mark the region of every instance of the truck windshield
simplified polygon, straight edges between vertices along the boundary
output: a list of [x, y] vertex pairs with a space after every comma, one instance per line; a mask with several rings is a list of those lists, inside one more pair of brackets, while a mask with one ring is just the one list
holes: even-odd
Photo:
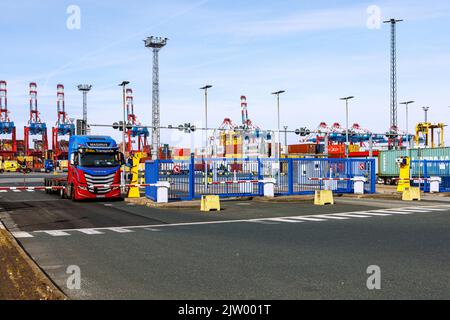
[[116, 167], [120, 166], [119, 154], [115, 153], [106, 153], [108, 154], [100, 153], [86, 153], [80, 155], [80, 159], [79, 164], [82, 167]]

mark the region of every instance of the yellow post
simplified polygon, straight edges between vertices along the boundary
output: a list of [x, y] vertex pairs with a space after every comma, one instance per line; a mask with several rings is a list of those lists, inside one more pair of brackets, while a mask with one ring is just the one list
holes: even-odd
[[398, 185], [398, 192], [401, 193], [405, 191], [405, 189], [410, 188], [411, 186], [411, 181], [409, 180], [411, 176], [411, 167], [410, 158], [408, 157], [403, 157], [396, 160], [400, 167], [400, 175]]
[[[135, 153], [133, 156], [133, 165], [131, 170], [132, 176], [131, 184], [134, 185], [139, 184], [139, 172], [140, 162], [143, 157], [143, 153]], [[140, 198], [140, 188], [136, 187], [130, 187], [128, 195], [128, 198]]]

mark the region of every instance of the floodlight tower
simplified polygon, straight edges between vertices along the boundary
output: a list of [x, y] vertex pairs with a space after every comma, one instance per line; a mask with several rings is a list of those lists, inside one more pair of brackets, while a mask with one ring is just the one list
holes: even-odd
[[[33, 82], [29, 85], [30, 103], [30, 119], [27, 126], [24, 128], [25, 150], [27, 156], [34, 156], [42, 158], [45, 157], [48, 150], [48, 141], [47, 128], [46, 124], [42, 122], [39, 116], [37, 96], [37, 84]], [[30, 148], [30, 136], [37, 136], [35, 135], [41, 136], [41, 140], [34, 140], [34, 148]]]
[[397, 64], [396, 31], [396, 24], [404, 20], [393, 19], [388, 20], [383, 22], [391, 24], [391, 61], [390, 84], [390, 123], [390, 139], [389, 143], [390, 147], [397, 148], [399, 144], [398, 137], [398, 119], [397, 88]]
[[7, 81], [0, 81], [0, 135], [11, 135], [11, 139], [10, 143], [3, 143], [6, 141], [0, 140], [0, 155], [3, 159], [6, 156], [10, 156], [14, 155], [17, 151], [16, 128], [14, 122], [10, 121], [8, 108], [7, 105]]
[[68, 119], [67, 114], [65, 110], [65, 98], [64, 87], [61, 83], [57, 87], [57, 120], [56, 125], [52, 130], [52, 147], [54, 154], [55, 160], [64, 160], [68, 159], [68, 146], [63, 146], [59, 140], [59, 137], [66, 136], [71, 136], [75, 134], [75, 125]]
[[84, 84], [78, 86], [78, 90], [83, 93], [83, 126], [82, 130], [81, 135], [87, 135], [88, 129], [87, 110], [87, 94], [91, 91], [92, 87], [92, 85]]
[[151, 36], [144, 40], [145, 43], [145, 47], [152, 49], [153, 53], [153, 74], [152, 105], [152, 158], [157, 159], [159, 155], [160, 137], [160, 107], [159, 74], [159, 51], [167, 44], [168, 38], [156, 37]]
[[[146, 152], [148, 149], [148, 138], [150, 134], [147, 128], [143, 128], [138, 121], [136, 116], [134, 112], [134, 106], [133, 89], [126, 89], [126, 101], [127, 123], [127, 129], [126, 134], [128, 138], [127, 139], [126, 151], [129, 153]], [[133, 138], [137, 140], [137, 149], [133, 147]]]

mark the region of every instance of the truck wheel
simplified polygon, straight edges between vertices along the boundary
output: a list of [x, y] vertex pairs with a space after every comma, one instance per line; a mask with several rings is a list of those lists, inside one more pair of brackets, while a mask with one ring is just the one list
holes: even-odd
[[68, 198], [66, 194], [66, 190], [64, 189], [62, 189], [58, 192], [60, 192], [60, 195], [61, 199], [65, 199]]
[[4, 170], [2, 168], [0, 171], [0, 174], [3, 174], [4, 172]]

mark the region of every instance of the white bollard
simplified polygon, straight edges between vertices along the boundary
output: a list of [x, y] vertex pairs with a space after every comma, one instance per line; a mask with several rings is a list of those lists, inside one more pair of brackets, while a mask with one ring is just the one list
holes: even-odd
[[430, 180], [430, 192], [433, 193], [439, 193], [440, 191], [440, 185], [442, 182], [442, 178], [438, 177], [431, 177]]
[[367, 181], [367, 178], [363, 177], [356, 177], [353, 179], [354, 183], [354, 194], [360, 195], [364, 195], [365, 191], [365, 190], [364, 186]]
[[263, 181], [264, 185], [264, 197], [273, 198], [275, 197], [275, 186], [277, 182], [276, 179], [267, 179]]
[[169, 201], [169, 195], [170, 183], [168, 182], [159, 182], [156, 184], [157, 190], [157, 203], [168, 203]]

